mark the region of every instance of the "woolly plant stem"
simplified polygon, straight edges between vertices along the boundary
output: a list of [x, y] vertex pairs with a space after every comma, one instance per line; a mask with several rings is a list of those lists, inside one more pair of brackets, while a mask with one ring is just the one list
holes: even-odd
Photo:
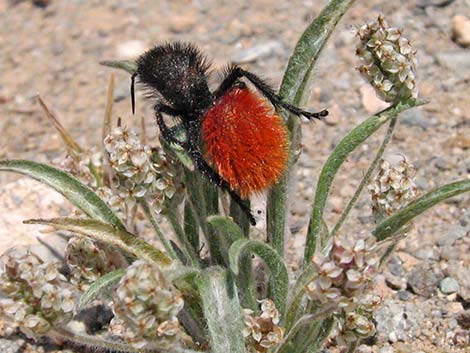
[[199, 267], [198, 256], [185, 234], [178, 217], [176, 205], [169, 205], [166, 210], [165, 215], [171, 224], [174, 231], [179, 242], [183, 252], [190, 262], [191, 265], [195, 267]]
[[[279, 92], [280, 96], [286, 101], [298, 106], [305, 104], [310, 93], [309, 89], [313, 68], [327, 40], [333, 31], [336, 25], [343, 15], [355, 0], [332, 0], [309, 26], [302, 35], [297, 44], [287, 66]], [[300, 138], [299, 117], [289, 115], [287, 121], [290, 143], [290, 149], [288, 161], [288, 167], [283, 177], [270, 191], [268, 195], [267, 212], [267, 232], [270, 244], [282, 257], [284, 253], [284, 241], [288, 200], [287, 193], [291, 170], [296, 160], [300, 146]]]
[[461, 180], [437, 188], [425, 194], [411, 202], [405, 207], [383, 221], [379, 223], [373, 233], [379, 242], [395, 235], [404, 226], [410, 221], [417, 216], [438, 203], [452, 197], [463, 193], [470, 192], [470, 180]]
[[[330, 188], [339, 169], [348, 156], [353, 151], [384, 124], [402, 112], [410, 108], [424, 104], [424, 101], [414, 100], [409, 100], [405, 102], [400, 102], [388, 108], [377, 114], [370, 117], [355, 128], [339, 142], [325, 163], [320, 174], [317, 184], [313, 207], [307, 234], [307, 238], [304, 256], [304, 264], [309, 261], [313, 255], [317, 245], [317, 238], [319, 237], [323, 220], [323, 214]], [[327, 238], [320, 243], [321, 249], [326, 244]]]
[[232, 277], [229, 272], [219, 267], [208, 267], [200, 276], [197, 281], [205, 318], [206, 318], [207, 325], [211, 346], [211, 352], [230, 353], [245, 353], [244, 340], [242, 332], [244, 326], [242, 321], [240, 304], [238, 299], [237, 290]]

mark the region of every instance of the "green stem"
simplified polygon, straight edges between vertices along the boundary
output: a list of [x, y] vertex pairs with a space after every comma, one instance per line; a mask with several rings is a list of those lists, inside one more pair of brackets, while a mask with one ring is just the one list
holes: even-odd
[[210, 267], [202, 272], [197, 281], [205, 318], [207, 322], [207, 328], [210, 339], [212, 353], [244, 353], [245, 351], [243, 334], [242, 333], [244, 326], [241, 315], [240, 304], [238, 299], [237, 290], [232, 277], [227, 271], [219, 267]]
[[332, 305], [324, 308], [320, 310], [315, 313], [306, 315], [301, 318], [296, 322], [288, 333], [283, 340], [283, 344], [279, 345], [277, 350], [274, 352], [277, 353], [282, 352], [283, 346], [289, 342], [302, 328], [308, 325], [313, 324], [316, 322], [327, 318], [337, 306], [336, 305]]
[[373, 233], [379, 241], [386, 239], [394, 235], [398, 232], [410, 221], [417, 216], [436, 204], [449, 198], [466, 192], [470, 192], [470, 180], [462, 180], [442, 186], [431, 191], [416, 199], [405, 207], [383, 221], [377, 226]]
[[[313, 21], [301, 36], [289, 60], [279, 92], [280, 96], [286, 101], [298, 106], [304, 105], [310, 93], [309, 89], [314, 66], [326, 42], [343, 15], [355, 0], [332, 0], [322, 11], [318, 17]], [[299, 117], [289, 115], [287, 121], [290, 143], [288, 166], [284, 176], [280, 180], [269, 192], [267, 206], [267, 229], [268, 239], [273, 248], [283, 257], [284, 251], [284, 241], [286, 222], [287, 204], [288, 206], [287, 193], [291, 170], [299, 154], [301, 141], [299, 121]]]
[[186, 236], [182, 227], [180, 223], [178, 215], [176, 212], [177, 208], [176, 205], [168, 205], [164, 213], [167, 218], [172, 226], [178, 240], [182, 249], [182, 251], [190, 262], [191, 265], [197, 268], [199, 267], [198, 255], [192, 246], [190, 242]]
[[196, 215], [194, 208], [191, 201], [187, 198], [184, 205], [184, 231], [187, 237], [193, 248], [198, 253], [200, 249], [199, 232], [199, 222]]
[[335, 226], [331, 232], [330, 237], [334, 237], [338, 232], [348, 215], [354, 205], [362, 192], [364, 188], [368, 183], [372, 174], [376, 168], [392, 136], [397, 120], [396, 116], [391, 119], [391, 120], [385, 136], [383, 141], [373, 161], [370, 165], [360, 184], [354, 194], [352, 198], [346, 207]]
[[[399, 114], [399, 113], [412, 107], [424, 104], [424, 102], [416, 100], [409, 100], [407, 101], [398, 103], [369, 118], [356, 127], [347, 135], [343, 138], [330, 155], [323, 167], [318, 180], [313, 207], [308, 229], [304, 258], [304, 263], [308, 262], [313, 255], [316, 248], [317, 239], [320, 233], [322, 226], [324, 209], [330, 188], [339, 169], [350, 153], [353, 151], [384, 124]], [[322, 242], [321, 247], [325, 246], [326, 240]]]
[[179, 261], [177, 256], [170, 243], [166, 238], [163, 233], [162, 233], [153, 213], [150, 209], [148, 202], [143, 199], [142, 198], [139, 202], [147, 218], [150, 222], [157, 236], [161, 242], [167, 253], [173, 260], [177, 260]]

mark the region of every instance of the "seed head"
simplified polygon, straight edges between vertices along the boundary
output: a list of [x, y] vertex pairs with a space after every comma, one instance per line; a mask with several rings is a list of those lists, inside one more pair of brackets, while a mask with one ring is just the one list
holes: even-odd
[[1, 268], [0, 277], [0, 288], [5, 298], [0, 301], [0, 311], [17, 324], [29, 335], [37, 334], [42, 335], [58, 324], [62, 324], [71, 319], [75, 306], [76, 298], [73, 288], [58, 270], [58, 263], [44, 262], [35, 255], [25, 249], [12, 249], [0, 257]]
[[360, 39], [356, 52], [363, 64], [357, 69], [375, 89], [379, 97], [387, 102], [395, 102], [412, 98], [417, 98], [418, 94], [415, 80], [416, 62], [416, 51], [411, 45], [408, 39], [404, 38], [400, 29], [389, 27], [383, 16], [379, 16], [377, 20], [363, 26], [358, 29], [357, 34]]
[[279, 313], [273, 301], [269, 299], [265, 299], [261, 301], [261, 312], [260, 316], [253, 316], [253, 311], [249, 309], [243, 309], [245, 328], [243, 332], [247, 344], [254, 349], [255, 352], [263, 353], [279, 344], [284, 336], [284, 328], [278, 325], [279, 321]]
[[76, 283], [81, 290], [86, 290], [90, 284], [105, 274], [123, 266], [125, 261], [122, 255], [116, 250], [105, 244], [99, 244], [87, 237], [71, 237], [66, 248], [66, 259], [67, 263], [71, 269], [72, 282]]
[[354, 241], [345, 237], [336, 237], [333, 241], [331, 248], [326, 255], [316, 253], [312, 259], [314, 267], [318, 273], [317, 277], [307, 285], [307, 293], [310, 299], [315, 300], [323, 304], [327, 304], [347, 302], [348, 299], [360, 294], [368, 285], [376, 272], [377, 266], [377, 256], [375, 252], [375, 241], [373, 237], [366, 239], [361, 239]]
[[148, 342], [155, 341], [171, 343], [180, 338], [182, 331], [177, 316], [184, 304], [181, 294], [170, 284], [156, 266], [139, 259], [128, 267], [125, 275], [120, 281], [114, 295], [113, 309], [115, 316], [111, 324], [112, 332], [120, 334], [123, 338], [137, 347], [141, 348]]
[[413, 165], [409, 163], [404, 155], [397, 158], [391, 158], [382, 160], [379, 172], [374, 179], [370, 182], [368, 187], [372, 200], [372, 209], [377, 222], [392, 214], [403, 207], [417, 197], [417, 187], [414, 181], [416, 171]]
[[54, 160], [52, 163], [77, 178], [85, 184], [94, 189], [98, 188], [97, 174], [102, 175], [103, 161], [102, 154], [94, 149], [90, 149], [78, 154], [68, 154], [62, 159]]
[[[158, 213], [162, 211], [165, 201], [172, 198], [178, 190], [182, 188], [181, 173], [181, 167], [177, 161], [172, 159], [161, 149], [153, 149], [146, 145], [143, 145], [137, 135], [132, 131], [124, 127], [117, 127], [105, 138], [104, 143], [109, 162], [114, 174], [112, 189], [114, 194], [119, 198], [124, 201], [128, 209], [132, 209], [138, 199], [142, 198], [149, 202], [152, 209]], [[184, 194], [180, 192], [177, 194]]]

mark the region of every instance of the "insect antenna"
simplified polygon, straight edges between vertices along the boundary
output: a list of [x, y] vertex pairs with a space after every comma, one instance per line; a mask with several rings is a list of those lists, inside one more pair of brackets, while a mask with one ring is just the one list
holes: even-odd
[[137, 75], [136, 71], [135, 73], [132, 74], [131, 79], [131, 85], [130, 89], [131, 93], [131, 97], [132, 113], [134, 116], [135, 112], [135, 78]]

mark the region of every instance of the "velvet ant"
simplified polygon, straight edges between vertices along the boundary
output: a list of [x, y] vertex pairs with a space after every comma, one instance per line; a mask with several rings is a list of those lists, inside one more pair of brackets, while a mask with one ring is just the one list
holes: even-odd
[[[235, 65], [231, 65], [226, 69], [223, 81], [216, 90], [212, 91], [208, 87], [209, 65], [207, 60], [195, 46], [189, 43], [176, 42], [157, 46], [147, 51], [138, 58], [136, 72], [132, 75], [131, 82], [132, 112], [135, 107], [134, 83], [136, 77], [152, 98], [156, 99], [154, 109], [158, 126], [165, 141], [181, 146], [191, 158], [197, 170], [219, 187], [230, 194], [232, 198], [241, 208], [254, 226], [256, 223], [249, 207], [243, 200], [253, 193], [259, 192], [272, 186], [285, 171], [288, 155], [288, 133], [283, 120], [272, 108], [285, 110], [298, 116], [319, 119], [329, 114], [326, 110], [316, 113], [307, 112], [283, 101], [266, 82], [254, 74]], [[186, 133], [186, 141], [180, 141], [164, 121], [163, 114], [179, 119]], [[243, 78], [250, 82], [271, 104], [248, 88]]]

